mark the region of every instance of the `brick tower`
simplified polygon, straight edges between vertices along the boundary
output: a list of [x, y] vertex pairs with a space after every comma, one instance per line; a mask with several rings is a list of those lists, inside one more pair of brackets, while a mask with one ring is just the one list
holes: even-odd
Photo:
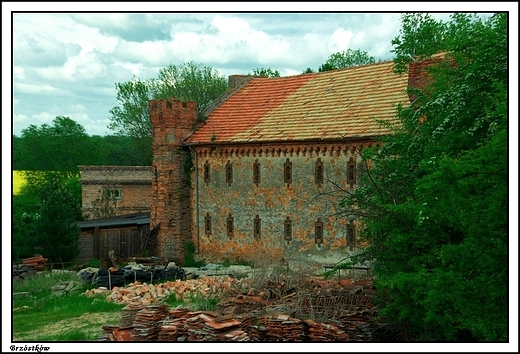
[[185, 102], [173, 99], [166, 100], [155, 100], [149, 102], [150, 119], [152, 124], [152, 142], [153, 152], [152, 175], [152, 188], [150, 228], [160, 227], [157, 236], [156, 255], [171, 260], [179, 259], [183, 261], [183, 250], [185, 243], [191, 240], [190, 213], [190, 189], [187, 183], [189, 177], [183, 169], [191, 153], [182, 147], [183, 140], [192, 132], [197, 116], [197, 102]]

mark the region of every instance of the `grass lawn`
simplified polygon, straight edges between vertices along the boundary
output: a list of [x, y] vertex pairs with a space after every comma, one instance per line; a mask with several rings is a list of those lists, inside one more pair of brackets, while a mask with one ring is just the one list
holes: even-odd
[[79, 281], [76, 273], [64, 274], [54, 274], [50, 272], [42, 272], [22, 280], [13, 282], [13, 293], [29, 293], [26, 297], [14, 297], [12, 310], [13, 336], [13, 341], [96, 341], [102, 332], [102, 325], [116, 325], [120, 324], [122, 305], [107, 302], [103, 296], [95, 297], [87, 297], [84, 293], [87, 288], [86, 286], [75, 292], [59, 296], [53, 295], [51, 288], [58, 283], [65, 281]]

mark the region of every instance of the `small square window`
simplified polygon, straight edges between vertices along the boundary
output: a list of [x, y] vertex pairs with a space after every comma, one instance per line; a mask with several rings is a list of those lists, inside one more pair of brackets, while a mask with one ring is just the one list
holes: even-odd
[[121, 189], [105, 189], [105, 194], [107, 198], [112, 199], [120, 199], [122, 198], [121, 193]]

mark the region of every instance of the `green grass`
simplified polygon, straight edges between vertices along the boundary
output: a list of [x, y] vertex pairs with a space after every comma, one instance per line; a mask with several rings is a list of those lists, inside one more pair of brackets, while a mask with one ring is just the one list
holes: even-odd
[[93, 336], [93, 335], [88, 333], [81, 329], [73, 329], [62, 333], [54, 335], [48, 336], [45, 335], [41, 337], [41, 341], [93, 341], [97, 339], [97, 336]]
[[[13, 331], [20, 338], [27, 338], [35, 333], [39, 334], [37, 340], [87, 340], [94, 339], [101, 331], [101, 323], [89, 323], [89, 315], [113, 313], [114, 324], [118, 322], [123, 305], [107, 302], [105, 297], [101, 295], [93, 297], [89, 297], [84, 294], [87, 286], [67, 295], [59, 296], [52, 295], [51, 287], [63, 281], [80, 281], [76, 274], [55, 274], [48, 272], [42, 272], [22, 281], [14, 281], [13, 286], [13, 292], [28, 292], [28, 297], [13, 297]], [[46, 332], [53, 325], [63, 320], [63, 327], [54, 335]], [[74, 326], [67, 326], [70, 321], [82, 317]]]

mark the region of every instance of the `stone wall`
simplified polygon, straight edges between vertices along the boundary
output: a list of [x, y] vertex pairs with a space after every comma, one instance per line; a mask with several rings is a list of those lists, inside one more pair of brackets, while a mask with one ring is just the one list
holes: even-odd
[[[82, 186], [82, 211], [84, 216], [89, 219], [107, 216], [107, 212], [114, 216], [140, 212], [146, 212], [150, 211], [151, 199], [151, 185], [152, 181], [151, 166], [89, 166], [83, 165], [79, 167], [81, 174], [80, 182]], [[105, 206], [111, 210], [103, 212], [101, 209], [103, 203], [99, 202], [106, 190], [118, 190], [117, 195], [112, 195], [113, 198]]]
[[[357, 186], [366, 167], [359, 157], [358, 150], [373, 143], [366, 141], [333, 145], [321, 144], [298, 145], [294, 144], [253, 146], [217, 146], [196, 148], [196, 170], [193, 174], [192, 193], [192, 222], [195, 240], [201, 254], [207, 261], [240, 260], [257, 262], [264, 261], [295, 260], [314, 263], [334, 263], [357, 251], [359, 244], [355, 239], [348, 240], [347, 231], [357, 228], [355, 222], [339, 216], [338, 204], [342, 195]], [[348, 165], [353, 169], [356, 181], [348, 181]], [[320, 182], [319, 173], [320, 168], [323, 176]]]

